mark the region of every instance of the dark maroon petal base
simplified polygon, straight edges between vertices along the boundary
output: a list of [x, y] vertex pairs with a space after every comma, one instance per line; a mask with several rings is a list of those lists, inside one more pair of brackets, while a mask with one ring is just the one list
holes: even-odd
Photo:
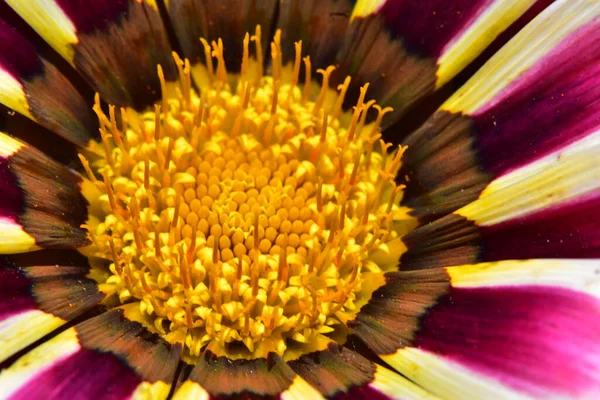
[[28, 79], [43, 72], [43, 66], [41, 61], [37, 54], [36, 48], [21, 35], [11, 26], [0, 17], [0, 43], [2, 43], [3, 48], [0, 54], [0, 67], [5, 70], [11, 75], [16, 78], [24, 79]]
[[388, 27], [396, 36], [402, 37], [408, 50], [424, 57], [438, 57], [448, 42], [464, 28], [469, 19], [481, 11], [487, 0], [456, 0], [452, 1], [442, 0], [423, 0], [419, 1], [409, 0], [387, 0], [383, 6], [378, 12], [385, 20]]
[[334, 344], [330, 344], [328, 349], [304, 355], [298, 359], [288, 362], [289, 366], [298, 374], [326, 397], [331, 398], [341, 398], [351, 390], [361, 392], [359, 388], [363, 388], [373, 381], [376, 368], [374, 363], [348, 348]]
[[37, 309], [37, 305], [31, 293], [31, 281], [23, 271], [8, 266], [6, 260], [0, 258], [0, 321], [27, 310]]
[[[41, 252], [31, 253], [29, 257], [18, 257], [4, 256], [0, 258], [0, 320], [30, 310], [39, 310], [66, 320], [70, 320], [100, 303], [106, 297], [98, 290], [96, 282], [86, 277], [89, 272], [89, 267], [86, 262], [73, 258], [78, 265], [70, 266], [64, 266], [61, 262], [53, 263], [54, 260], [60, 259], [60, 255], [50, 252], [42, 251]], [[50, 265], [38, 266], [29, 264], [26, 258], [32, 258], [43, 264]]]
[[347, 393], [339, 393], [331, 399], [338, 400], [392, 400], [392, 398], [386, 395], [379, 391], [374, 389], [367, 385], [362, 387], [354, 387], [350, 389]]
[[95, 31], [104, 31], [108, 26], [121, 18], [126, 18], [129, 10], [129, 0], [95, 0], [91, 2], [78, 0], [56, 0], [57, 3], [74, 24], [78, 32], [85, 33], [91, 33]]

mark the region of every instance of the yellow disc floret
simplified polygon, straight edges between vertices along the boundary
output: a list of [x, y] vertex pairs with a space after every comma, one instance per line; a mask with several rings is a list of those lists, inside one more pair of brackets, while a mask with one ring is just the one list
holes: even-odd
[[[81, 158], [90, 178], [102, 192], [92, 206], [100, 210], [88, 224], [95, 255], [109, 260], [111, 273], [102, 288], [116, 295], [121, 303], [138, 303], [140, 312], [156, 331], [172, 342], [183, 343], [189, 357], [197, 357], [208, 346], [213, 353], [237, 357], [264, 357], [272, 351], [284, 356], [293, 351], [308, 352], [323, 341], [346, 336], [346, 325], [383, 282], [382, 273], [395, 268], [403, 248], [400, 238], [406, 213], [397, 204], [403, 186], [394, 182], [404, 148], [388, 152], [389, 145], [380, 140], [379, 125], [385, 111], [371, 101], [365, 102], [366, 86], [352, 112], [342, 112], [342, 104], [350, 79], [339, 86], [337, 95], [328, 89], [328, 79], [333, 67], [318, 71], [323, 77], [323, 87], [312, 97], [309, 58], [304, 59], [308, 79], [303, 88], [298, 86], [301, 58], [301, 43], [296, 44], [296, 61], [285, 78], [278, 33], [272, 45], [272, 77], [249, 71], [248, 36], [244, 39], [244, 61], [235, 89], [231, 89], [224, 63], [222, 42], [205, 44], [208, 58], [204, 72], [211, 82], [198, 96], [193, 88], [190, 63], [174, 55], [181, 77], [174, 91], [170, 92], [159, 68], [163, 91], [162, 102], [144, 113], [110, 107], [107, 115], [102, 111], [98, 98], [95, 108], [100, 120], [105, 155], [94, 161]], [[366, 124], [368, 108], [376, 110], [375, 122]]]

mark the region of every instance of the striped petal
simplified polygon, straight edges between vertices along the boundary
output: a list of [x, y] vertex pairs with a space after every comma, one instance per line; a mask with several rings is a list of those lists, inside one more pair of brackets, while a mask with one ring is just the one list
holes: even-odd
[[[308, 398], [316, 400], [324, 399], [318, 392], [304, 380], [298, 376], [295, 376], [287, 388], [279, 394], [279, 398], [283, 400], [300, 400]], [[173, 397], [174, 400], [208, 400], [211, 398], [208, 392], [198, 383], [193, 380], [186, 380], [175, 393]], [[240, 398], [265, 398], [263, 397], [254, 397], [247, 391], [240, 395]], [[256, 372], [252, 369], [252, 373]], [[259, 392], [263, 389], [259, 388]]]
[[[362, 310], [354, 331], [387, 362], [404, 375], [435, 394], [445, 397], [480, 398], [492, 395], [502, 398], [517, 398], [542, 397], [546, 398], [579, 397], [592, 398], [600, 392], [600, 282], [597, 272], [600, 264], [598, 260], [564, 260], [509, 261], [453, 267], [436, 270], [393, 273], [389, 279], [393, 287], [382, 288], [380, 294], [399, 293], [391, 296], [373, 296], [374, 301]], [[397, 283], [409, 281], [446, 283], [446, 293], [425, 307], [409, 298], [402, 300], [403, 294], [410, 293], [411, 287]], [[409, 333], [396, 331], [383, 324], [367, 323], [362, 321], [382, 321], [380, 316], [390, 314], [415, 316], [415, 327]], [[417, 304], [421, 312], [414, 314]]]
[[337, 59], [339, 65], [338, 76], [342, 79], [351, 74], [355, 86], [370, 82], [370, 93], [381, 106], [392, 106], [395, 111], [395, 116], [387, 120], [388, 125], [405, 112], [409, 107], [447, 82], [487, 47], [491, 42], [537, 2], [533, 0], [460, 1], [430, 0], [417, 2], [408, 0], [363, 0], [356, 3], [345, 40]]
[[195, 366], [187, 380], [177, 391], [174, 396], [175, 400], [206, 398], [273, 398], [277, 395], [281, 398], [312, 398], [316, 399], [323, 398], [320, 394], [292, 371], [288, 365], [277, 355], [273, 354], [267, 359], [254, 359], [250, 360], [242, 359], [233, 360], [226, 357], [218, 357], [208, 350]]
[[125, 319], [121, 310], [114, 310], [102, 314], [65, 331], [27, 353], [0, 374], [0, 385], [3, 389], [2, 398], [20, 399], [25, 398], [40, 398], [51, 399], [74, 398], [124, 399], [134, 398], [149, 399], [164, 399], [168, 396], [175, 372], [180, 353], [180, 347], [170, 345], [157, 336], [148, 332], [139, 324]]
[[450, 214], [410, 232], [403, 240], [409, 250], [400, 258], [404, 269], [418, 269], [494, 260], [563, 257], [583, 258], [596, 257], [600, 254], [600, 237], [597, 229], [600, 219], [597, 211], [600, 200], [600, 162], [596, 156], [600, 150], [599, 134], [593, 134], [565, 148], [492, 181], [476, 200]]
[[[227, 71], [239, 72], [242, 62], [244, 36], [247, 32], [254, 33], [256, 26], [260, 25], [264, 34], [262, 38], [262, 49], [266, 51], [272, 26], [277, 4], [277, 0], [255, 0], [241, 2], [237, 0], [166, 0], [166, 6], [178, 40], [182, 47], [184, 55], [189, 59], [193, 66], [205, 63], [205, 49], [199, 39], [204, 38], [208, 43], [222, 39], [225, 50], [224, 55]], [[198, 77], [197, 68], [193, 77], [201, 84], [202, 79]]]
[[0, 362], [74, 318], [89, 310], [105, 297], [98, 290], [96, 282], [86, 277], [90, 269], [83, 257], [70, 254], [72, 266], [64, 266], [54, 253], [44, 252], [38, 255], [36, 262], [43, 260], [42, 264], [36, 264], [22, 258], [0, 258]]
[[429, 218], [452, 211], [477, 198], [490, 182], [549, 155], [558, 153], [564, 147], [584, 139], [598, 131], [600, 111], [598, 100], [600, 93], [600, 3], [588, 0], [560, 1], [550, 6], [528, 25], [505, 46], [468, 82], [435, 113], [425, 125], [408, 137], [405, 143], [409, 146], [401, 174], [408, 175], [411, 181], [404, 199], [405, 204], [415, 209], [417, 214]]
[[409, 249], [401, 258], [404, 268], [414, 269], [510, 258], [524, 259], [534, 257], [592, 257], [599, 252], [600, 240], [597, 227], [600, 220], [596, 211], [600, 196], [600, 160], [596, 157], [600, 150], [598, 135], [594, 134], [562, 150], [503, 176], [490, 183], [477, 200], [442, 218], [421, 227], [410, 233], [403, 239]]
[[294, 42], [302, 40], [303, 54], [310, 56], [312, 66], [316, 69], [325, 68], [335, 63], [335, 57], [344, 40], [344, 36], [349, 24], [349, 18], [356, 2], [349, 0], [286, 0], [281, 2], [278, 17], [277, 27], [282, 30], [282, 50], [284, 63], [293, 61], [295, 57]]
[[67, 78], [54, 66], [39, 54], [35, 46], [31, 43], [4, 20], [0, 17], [0, 42], [4, 44], [0, 55], [0, 103], [16, 111], [75, 144], [84, 148], [97, 132], [97, 124], [90, 107]]
[[7, 135], [0, 132], [0, 185], [3, 195], [0, 200], [0, 254], [20, 253], [41, 248], [72, 248], [89, 244], [86, 232], [81, 226], [87, 219], [87, 209], [88, 203], [81, 192], [81, 188], [87, 184], [73, 171], [51, 159], [36, 149]]
[[142, 107], [150, 103], [160, 95], [160, 85], [156, 71], [157, 64], [162, 64], [167, 79], [174, 79], [176, 75], [165, 30], [155, 1], [122, 0], [116, 1], [102, 0], [91, 2], [82, 2], [75, 0], [7, 0], [8, 4], [27, 22], [59, 53], [86, 78], [92, 87], [99, 92], [104, 100], [114, 105]]
[[328, 349], [305, 355], [297, 359], [286, 362], [273, 353], [268, 359], [234, 360], [223, 357], [217, 357], [208, 351], [196, 365], [187, 380], [179, 387], [174, 396], [174, 400], [195, 399], [224, 398], [278, 398], [291, 400], [328, 398], [337, 399], [434, 399], [431, 395], [396, 373], [374, 363], [346, 348], [332, 344]]
[[552, 258], [600, 258], [600, 233], [598, 229], [600, 222], [600, 195], [595, 195], [552, 207], [504, 222], [492, 225], [479, 227], [478, 247], [482, 249], [479, 254], [479, 259], [483, 261], [492, 261], [506, 259]]
[[385, 368], [374, 363], [346, 347], [342, 347], [336, 344], [331, 344], [328, 349], [301, 356], [299, 359], [288, 362], [291, 368], [300, 376], [314, 387], [327, 398], [340, 400], [363, 399], [435, 399], [425, 391], [399, 375]]

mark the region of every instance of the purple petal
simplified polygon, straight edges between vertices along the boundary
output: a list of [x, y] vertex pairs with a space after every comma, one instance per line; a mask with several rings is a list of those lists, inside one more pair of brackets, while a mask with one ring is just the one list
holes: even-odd
[[112, 354], [82, 349], [68, 357], [61, 359], [33, 377], [9, 398], [14, 400], [27, 399], [89, 399], [93, 398], [111, 400], [127, 399], [141, 382], [141, 378]]
[[542, 211], [496, 225], [480, 228], [482, 252], [480, 259], [487, 261], [507, 259], [556, 258], [600, 258], [600, 196], [595, 196], [549, 208]]
[[31, 281], [23, 271], [13, 268], [8, 268], [7, 261], [0, 261], [0, 321], [12, 316], [22, 313], [23, 311], [37, 309], [37, 305], [31, 293]]
[[487, 170], [499, 175], [523, 165], [572, 143], [597, 129], [600, 119], [600, 43], [600, 21], [596, 20], [574, 32], [547, 55], [541, 59], [523, 76], [508, 87], [499, 96], [501, 100], [496, 100], [472, 116], [473, 120], [473, 134], [476, 138], [475, 147], [478, 151], [482, 164]]
[[436, 58], [441, 55], [446, 44], [462, 31], [470, 20], [485, 10], [485, 6], [489, 4], [491, 0], [456, 0], [452, 1], [442, 0], [423, 0], [419, 1], [409, 0], [387, 0], [377, 13], [384, 18], [388, 27], [395, 35], [403, 38], [406, 48], [413, 53], [426, 57], [432, 57]]
[[414, 346], [446, 357], [499, 380], [509, 386], [536, 396], [547, 395], [551, 392], [577, 396], [592, 388], [598, 388], [600, 368], [597, 361], [600, 354], [600, 300], [571, 290], [553, 287], [525, 286], [519, 287], [485, 288], [455, 288], [422, 319], [421, 329], [415, 338]]

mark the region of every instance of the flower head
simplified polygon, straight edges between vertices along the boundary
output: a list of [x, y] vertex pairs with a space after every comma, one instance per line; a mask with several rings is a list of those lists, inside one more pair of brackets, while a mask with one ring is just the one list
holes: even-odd
[[[0, 101], [10, 114], [0, 139], [0, 253], [7, 255], [0, 263], [0, 391], [10, 398], [68, 397], [89, 398], [371, 398], [592, 397], [600, 391], [600, 316], [598, 216], [600, 165], [597, 158], [600, 105], [600, 4], [593, 0], [404, 1], [263, 1], [131, 0], [84, 2], [73, 0], [8, 0], [0, 5]], [[462, 80], [463, 84], [416, 130], [407, 129], [418, 113]], [[487, 48], [496, 51], [465, 84], [461, 72]]]

